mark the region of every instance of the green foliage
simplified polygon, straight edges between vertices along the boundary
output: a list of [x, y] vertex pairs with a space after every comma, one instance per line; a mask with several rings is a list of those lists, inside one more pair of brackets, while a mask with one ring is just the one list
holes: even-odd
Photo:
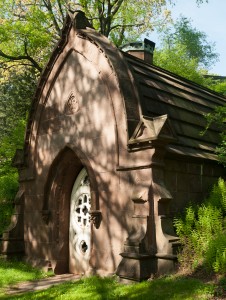
[[18, 175], [16, 171], [12, 172], [8, 172], [7, 174], [0, 177], [0, 204], [4, 201], [9, 201], [9, 202], [13, 200], [18, 189]]
[[216, 272], [226, 273], [226, 230], [222, 233], [217, 235], [215, 239], [210, 240], [207, 251], [206, 252], [204, 264], [208, 267], [209, 270], [213, 269]]
[[185, 209], [185, 217], [184, 221], [182, 218], [175, 218], [174, 223], [175, 227], [176, 225], [177, 234], [181, 237], [181, 241], [184, 241], [182, 240], [187, 239], [187, 237], [192, 231], [194, 226], [195, 220], [195, 211], [194, 209], [191, 205]]
[[218, 183], [217, 185], [214, 185], [209, 197], [206, 201], [207, 206], [208, 205], [212, 205], [212, 206], [222, 210], [223, 216], [226, 216], [226, 188], [225, 181], [221, 178], [219, 178]]
[[216, 272], [225, 272], [225, 256], [226, 242], [225, 233], [226, 229], [225, 222], [226, 184], [223, 179], [219, 179], [217, 185], [214, 185], [213, 189], [208, 199], [202, 205], [194, 206], [190, 205], [185, 211], [185, 216], [182, 218], [175, 218], [174, 225], [175, 223], [176, 232], [180, 238], [183, 248], [179, 256], [179, 259], [183, 267], [194, 269], [200, 265], [204, 264], [205, 265]]
[[10, 202], [0, 202], [0, 211], [1, 209], [0, 218], [0, 237], [9, 225], [10, 224], [10, 220], [13, 212], [13, 204]]
[[173, 27], [169, 27], [162, 33], [162, 49], [172, 52], [172, 51], [181, 52], [182, 58], [187, 64], [190, 59], [192, 61], [191, 66], [195, 67], [195, 69], [200, 71], [203, 68], [208, 69], [208, 67], [213, 65], [218, 59], [218, 55], [215, 51], [215, 45], [209, 41], [208, 42], [207, 36], [205, 33], [198, 30], [192, 26], [191, 21], [186, 18], [182, 16], [176, 22]]
[[216, 80], [208, 87], [211, 89], [217, 92], [226, 96], [226, 81], [218, 80], [216, 82]]
[[16, 149], [23, 149], [24, 136], [25, 130], [26, 121], [25, 120], [21, 120], [15, 125], [14, 123], [14, 127], [9, 135], [6, 136], [1, 139], [0, 150], [0, 176], [4, 176], [8, 174], [11, 174], [15, 172], [15, 170], [12, 166], [12, 158], [14, 157]]
[[0, 3], [0, 38], [1, 42], [0, 53], [3, 62], [13, 61], [17, 64], [28, 64], [41, 72], [55, 44], [59, 39], [61, 35], [61, 31], [68, 10], [73, 11], [78, 9], [84, 11], [94, 27], [106, 36], [111, 36], [117, 44], [121, 43], [126, 35], [132, 37], [140, 36], [144, 32], [153, 28], [153, 24], [164, 23], [168, 20], [169, 14], [165, 4], [171, 3], [171, 0], [140, 0], [138, 5], [134, 5], [134, 1], [130, 0], [110, 1], [84, 0], [76, 1], [61, 0], [55, 1], [35, 0], [26, 0], [22, 1], [14, 0], [5, 0]]
[[226, 165], [226, 125], [225, 127], [226, 121], [226, 105], [222, 106], [220, 106], [216, 107], [212, 113], [206, 114], [207, 123], [206, 130], [212, 125], [210, 124], [215, 124], [221, 131], [221, 141], [216, 150], [216, 152], [218, 155], [219, 160], [225, 167]]
[[174, 32], [170, 34], [167, 40], [170, 41], [172, 45], [182, 45], [186, 46], [186, 51], [188, 59], [194, 59], [198, 61], [199, 66], [206, 68], [212, 65], [216, 62], [218, 58], [218, 54], [216, 54], [214, 49], [215, 45], [208, 41], [205, 33], [198, 30], [192, 27], [191, 23], [186, 17], [181, 17], [175, 24], [174, 28]]
[[221, 141], [219, 145], [216, 149], [216, 154], [217, 152], [219, 160], [225, 167], [226, 165], [226, 134], [224, 133], [222, 133], [221, 136]]
[[211, 80], [204, 77], [202, 71], [199, 70], [199, 64], [198, 60], [194, 58], [190, 59], [188, 58], [187, 53], [186, 46], [182, 45], [176, 45], [170, 49], [164, 48], [155, 51], [154, 58], [154, 64], [163, 68], [173, 73], [183, 77], [194, 82], [204, 86], [209, 86]]
[[52, 21], [49, 12], [41, 4], [42, 1], [28, 1], [30, 0], [22, 1], [6, 0], [0, 2], [0, 24], [1, 22], [0, 33], [1, 46], [0, 55], [4, 62], [12, 61], [16, 64], [28, 64], [40, 71], [48, 58], [53, 46], [52, 42], [54, 33], [52, 29]]
[[13, 212], [13, 208], [14, 208], [13, 204], [13, 200], [15, 197], [16, 193], [18, 189], [18, 175], [16, 171], [15, 171], [11, 173], [10, 172], [5, 175], [1, 176], [0, 177], [0, 229], [0, 235], [1, 235], [10, 223], [10, 219]]
[[[170, 4], [175, 1], [149, 0], [140, 0], [138, 5], [134, 5], [134, 0], [125, 0], [121, 2], [121, 6], [119, 10], [112, 16], [111, 25], [108, 27], [110, 30], [108, 34], [107, 30], [105, 35], [109, 37], [117, 46], [119, 46], [128, 41], [135, 41], [140, 38], [142, 34], [147, 33], [153, 31], [153, 28], [161, 27], [171, 20], [170, 10], [167, 8], [167, 4]], [[105, 10], [106, 20], [101, 24], [97, 24], [97, 28], [101, 28], [102, 24], [105, 24], [108, 19], [107, 16], [107, 11], [109, 11], [108, 5], [105, 5]], [[114, 10], [113, 6], [112, 13]]]
[[18, 67], [15, 71], [15, 69], [6, 70], [0, 69], [0, 126], [0, 130], [1, 134], [0, 141], [4, 136], [8, 136], [15, 126], [21, 119], [25, 119], [30, 107], [31, 100], [33, 95], [36, 84], [37, 78], [37, 74], [31, 70], [27, 70], [23, 67]]
[[[96, 0], [81, 0], [77, 1], [59, 0], [53, 0], [49, 1], [43, 0], [26, 0], [22, 1], [18, 0], [5, 0], [0, 2], [0, 41], [1, 39], [0, 53], [1, 61], [7, 64], [12, 61], [16, 64], [30, 65], [37, 70], [41, 72], [55, 44], [59, 39], [61, 35], [61, 31], [68, 10], [72, 11], [79, 10], [84, 11], [95, 29], [100, 31], [104, 36], [109, 36], [118, 46], [126, 39], [134, 40], [143, 33], [148, 32], [168, 22], [170, 18], [170, 12], [167, 8], [167, 5], [177, 2], [173, 0], [141, 0], [136, 5], [133, 0], [102, 1]], [[202, 3], [202, 0], [196, 0], [197, 4]]]
[[210, 242], [207, 249], [206, 254], [205, 263], [209, 269], [213, 269], [215, 272], [219, 272], [226, 273], [226, 186], [224, 180], [220, 178], [217, 185], [214, 186], [209, 198], [207, 201], [207, 205], [212, 205], [222, 212], [224, 218], [222, 224], [222, 228], [218, 234], [214, 235], [214, 238]]
[[173, 26], [167, 28], [162, 34], [162, 44], [161, 48], [155, 51], [154, 59], [154, 63], [159, 66], [174, 73], [206, 87], [210, 87], [213, 85], [213, 81], [210, 77], [206, 77], [208, 67], [213, 65], [218, 58], [218, 54], [215, 52], [214, 45], [209, 42], [205, 33], [200, 31], [193, 27], [191, 23], [187, 18], [181, 17]]
[[25, 120], [20, 120], [17, 126], [12, 130], [11, 134], [2, 138], [0, 146], [0, 213], [0, 234], [2, 234], [7, 225], [9, 225], [12, 212], [13, 208], [13, 200], [15, 196], [18, 189], [18, 173], [16, 169], [12, 167], [12, 159], [14, 156], [16, 149], [22, 149], [23, 145], [25, 126]]

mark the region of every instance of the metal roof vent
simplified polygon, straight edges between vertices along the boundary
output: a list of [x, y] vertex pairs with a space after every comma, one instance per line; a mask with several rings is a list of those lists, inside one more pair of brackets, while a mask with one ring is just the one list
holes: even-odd
[[152, 64], [153, 62], [153, 55], [155, 47], [155, 43], [145, 38], [143, 42], [134, 42], [128, 43], [119, 48], [121, 49], [121, 50], [130, 54], [145, 61], [146, 62]]

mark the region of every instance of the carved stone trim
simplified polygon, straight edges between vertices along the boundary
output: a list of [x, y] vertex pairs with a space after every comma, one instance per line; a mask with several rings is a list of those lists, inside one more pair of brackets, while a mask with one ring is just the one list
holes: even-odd
[[102, 219], [102, 215], [100, 211], [98, 210], [93, 210], [91, 211], [90, 212], [90, 220], [93, 225], [98, 229], [100, 226], [101, 221]]

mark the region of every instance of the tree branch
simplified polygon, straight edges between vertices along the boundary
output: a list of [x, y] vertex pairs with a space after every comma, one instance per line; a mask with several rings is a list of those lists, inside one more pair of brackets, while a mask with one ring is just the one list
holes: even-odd
[[111, 6], [115, 8], [112, 10], [112, 17], [117, 13], [121, 6], [124, 1], [125, 0], [115, 0], [113, 5]]
[[106, 1], [108, 2], [107, 11], [107, 17], [105, 19], [105, 30], [106, 36], [108, 36], [110, 32], [111, 25], [112, 19], [112, 5], [110, 0]]
[[1, 70], [2, 69], [6, 71], [6, 70], [15, 69], [13, 68], [18, 67], [18, 65], [22, 66], [35, 67], [31, 64], [25, 63], [15, 63], [17, 64], [12, 64], [8, 66], [7, 65], [1, 66]]
[[47, 9], [50, 14], [54, 25], [57, 32], [58, 32], [59, 36], [61, 35], [61, 30], [55, 17], [55, 15], [54, 15], [52, 6], [51, 1], [47, 0], [42, 0], [44, 4], [44, 5]]
[[120, 28], [120, 27], [124, 29], [125, 31], [125, 28], [132, 27], [139, 27], [144, 25], [144, 23], [140, 23], [138, 24], [119, 24], [115, 25], [110, 28], [110, 31], [116, 28]]
[[64, 15], [62, 7], [61, 2], [60, 0], [57, 0], [58, 5], [61, 16], [63, 21], [64, 21], [65, 16]]
[[24, 55], [14, 56], [5, 54], [1, 49], [0, 51], [0, 56], [9, 60], [10, 61], [14, 61], [27, 60], [31, 62], [33, 67], [37, 69], [40, 72], [42, 72], [42, 68], [40, 66], [32, 57], [27, 54], [28, 55]]

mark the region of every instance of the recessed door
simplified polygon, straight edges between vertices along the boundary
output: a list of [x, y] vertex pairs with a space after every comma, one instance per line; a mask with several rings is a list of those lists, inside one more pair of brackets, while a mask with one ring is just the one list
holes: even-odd
[[72, 273], [85, 273], [89, 267], [91, 239], [90, 211], [91, 203], [90, 189], [90, 185], [87, 173], [84, 167], [79, 174], [74, 184], [71, 195], [70, 212], [69, 238], [69, 271]]

